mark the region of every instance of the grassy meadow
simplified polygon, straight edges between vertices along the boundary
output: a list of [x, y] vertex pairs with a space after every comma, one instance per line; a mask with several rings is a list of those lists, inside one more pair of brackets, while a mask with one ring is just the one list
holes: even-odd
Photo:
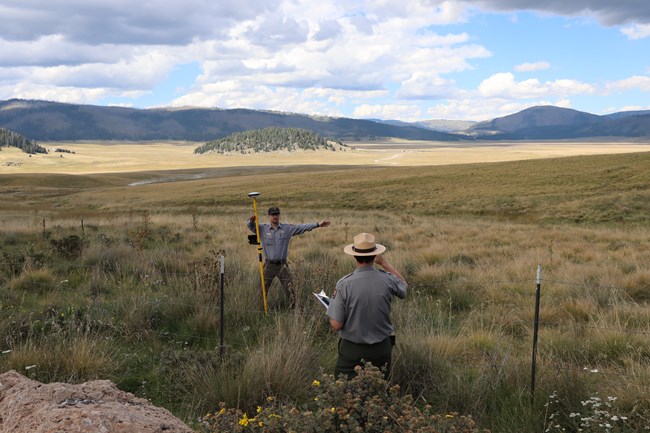
[[[434, 413], [470, 415], [480, 427], [499, 432], [588, 431], [639, 431], [650, 428], [650, 187], [650, 152], [465, 164], [380, 167], [363, 164], [212, 167], [207, 176], [192, 178], [206, 169], [92, 174], [17, 173], [0, 175], [0, 332], [3, 337], [0, 359], [2, 371], [14, 369], [42, 382], [110, 379], [122, 388], [168, 409], [198, 429], [198, 420], [218, 408], [220, 402], [251, 414], [272, 399], [300, 407], [312, 401], [310, 385], [334, 370], [337, 340], [312, 292], [331, 292], [338, 279], [354, 269], [354, 262], [341, 251], [358, 232], [371, 232], [388, 248], [387, 257], [411, 283], [409, 296], [392, 304], [397, 337], [392, 381], [419, 406], [430, 405]], [[298, 291], [298, 309], [288, 312], [276, 281], [269, 291], [269, 314], [263, 314], [256, 247], [247, 244], [245, 220], [253, 211], [249, 191], [261, 191], [260, 210], [276, 204], [283, 209], [283, 222], [310, 222], [329, 218], [333, 225], [293, 238], [289, 258]], [[536, 385], [531, 403], [531, 363], [537, 266], [542, 270]], [[220, 257], [225, 263], [224, 304], [220, 300]], [[225, 330], [221, 347], [220, 312], [223, 306]]]
[[[298, 165], [363, 166], [436, 166], [440, 165], [523, 160], [584, 155], [632, 153], [650, 151], [650, 144], [638, 141], [593, 141], [495, 142], [433, 142], [390, 139], [370, 142], [347, 142], [344, 147], [336, 146], [337, 151], [321, 150], [273, 152], [272, 158], [268, 153], [237, 154], [226, 154], [210, 153], [199, 155], [193, 153], [195, 149], [205, 143], [176, 141], [146, 142], [99, 142], [93, 141], [40, 143], [48, 150], [48, 154], [28, 155], [15, 148], [3, 148], [0, 152], [0, 173], [10, 174], [33, 173], [88, 174], [124, 172], [248, 167], [263, 168], [273, 165], [289, 167]], [[62, 149], [75, 153], [59, 153], [55, 149]]]

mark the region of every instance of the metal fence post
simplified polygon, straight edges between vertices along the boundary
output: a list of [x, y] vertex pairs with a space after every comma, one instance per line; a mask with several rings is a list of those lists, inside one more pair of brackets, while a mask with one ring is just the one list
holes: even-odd
[[541, 265], [538, 265], [537, 272], [535, 303], [534, 325], [533, 346], [532, 354], [531, 375], [531, 406], [534, 402], [535, 389], [536, 369], [537, 341], [538, 339], [539, 317], [540, 304], [541, 284]]
[[224, 292], [224, 265], [225, 259], [222, 254], [220, 257], [220, 355], [223, 359], [224, 351], [224, 301], [225, 297]]

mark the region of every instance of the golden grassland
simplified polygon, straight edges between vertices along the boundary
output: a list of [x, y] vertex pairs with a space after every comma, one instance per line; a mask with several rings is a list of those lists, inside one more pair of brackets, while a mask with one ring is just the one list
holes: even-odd
[[[336, 358], [336, 337], [328, 329], [321, 307], [310, 294], [323, 289], [330, 294], [337, 279], [353, 270], [353, 261], [341, 251], [356, 232], [373, 232], [388, 248], [387, 257], [411, 284], [409, 298], [394, 303], [393, 314], [397, 335], [392, 382], [414, 396], [417, 404], [431, 403], [437, 413], [461, 412], [496, 432], [543, 432], [552, 410], [545, 406], [554, 392], [561, 404], [555, 423], [576, 432], [574, 412], [586, 413], [582, 402], [593, 396], [618, 398], [610, 414], [629, 418], [619, 431], [638, 431], [650, 427], [650, 309], [650, 170], [650, 152], [423, 166], [323, 165], [202, 167], [193, 169], [93, 174], [8, 174], [0, 176], [0, 330], [5, 337], [0, 367], [24, 372], [27, 365], [35, 378], [46, 381], [109, 378], [126, 390], [148, 398], [190, 421], [214, 409], [219, 401], [251, 411], [274, 395], [288, 403], [308, 400], [307, 385], [324, 372], [331, 372]], [[294, 238], [289, 260], [300, 292], [297, 311], [286, 311], [279, 286], [269, 288], [270, 314], [261, 312], [256, 248], [246, 243], [245, 220], [253, 211], [249, 191], [260, 191], [260, 209], [279, 204], [286, 222], [332, 221], [332, 226]], [[537, 383], [534, 405], [530, 401], [530, 369], [537, 265], [543, 267]], [[218, 256], [226, 259], [226, 357], [219, 357]], [[73, 234], [83, 238], [83, 247], [70, 256], [60, 243]]]
[[[310, 294], [322, 289], [330, 294], [337, 279], [353, 270], [353, 261], [341, 251], [355, 233], [371, 230], [388, 248], [387, 257], [406, 277], [411, 285], [408, 300], [394, 302], [393, 314], [397, 335], [393, 381], [441, 413], [456, 412], [473, 415], [483, 426], [502, 432], [538, 431], [544, 417], [543, 405], [555, 390], [572, 413], [582, 409], [579, 402], [593, 395], [618, 397], [615, 413], [631, 417], [648, 416], [650, 373], [650, 315], [647, 305], [650, 289], [649, 224], [627, 226], [518, 223], [485, 218], [436, 216], [399, 212], [329, 209], [324, 206], [311, 209], [286, 209], [282, 218], [293, 223], [331, 218], [333, 225], [293, 239], [290, 261], [300, 291], [296, 313], [286, 311], [277, 284], [269, 289], [270, 315], [264, 315], [260, 306], [256, 249], [247, 244], [244, 222], [251, 209], [190, 212], [151, 207], [134, 212], [109, 212], [85, 217], [84, 249], [76, 260], [60, 256], [44, 238], [41, 214], [3, 214], [2, 250], [13, 271], [1, 266], [3, 350], [12, 350], [0, 360], [3, 369], [29, 370], [33, 377], [45, 381], [80, 381], [108, 377], [124, 389], [153, 400], [189, 420], [213, 410], [220, 400], [232, 407], [256, 408], [270, 395], [296, 401], [305, 398], [306, 385], [333, 368], [337, 338], [328, 331], [322, 308]], [[543, 266], [536, 407], [529, 404], [530, 362], [536, 268]], [[219, 361], [218, 257], [221, 253], [226, 259], [226, 361]], [[79, 218], [48, 215], [45, 220], [49, 240], [82, 233]]]
[[232, 167], [226, 168], [89, 175], [21, 174], [0, 176], [1, 210], [26, 210], [90, 215], [99, 212], [121, 212], [148, 209], [163, 209], [168, 212], [186, 212], [189, 207], [198, 207], [200, 212], [245, 210], [250, 206], [249, 191], [261, 191], [260, 204], [303, 209], [324, 208], [334, 210], [378, 210], [387, 212], [436, 215], [485, 217], [524, 222], [604, 223], [646, 223], [650, 214], [650, 170], [650, 152], [631, 154], [604, 155], [476, 164], [410, 167], [324, 166]]
[[[27, 155], [14, 148], [4, 148], [0, 153], [0, 173], [53, 173], [82, 174], [207, 168], [315, 165], [347, 166], [351, 165], [400, 167], [405, 166], [423, 166], [523, 160], [581, 155], [630, 153], [650, 150], [650, 143], [638, 142], [606, 142], [602, 141], [580, 142], [575, 141], [521, 142], [430, 142], [398, 140], [345, 143], [350, 147], [342, 151], [306, 151], [223, 155], [214, 153], [201, 155], [194, 154], [194, 149], [203, 143], [185, 142], [55, 142], [43, 144], [51, 153], [44, 155]], [[67, 149], [76, 153], [55, 153], [56, 148]]]

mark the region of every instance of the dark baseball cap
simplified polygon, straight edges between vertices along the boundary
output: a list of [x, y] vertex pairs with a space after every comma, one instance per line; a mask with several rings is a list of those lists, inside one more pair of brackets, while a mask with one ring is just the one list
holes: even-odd
[[268, 215], [279, 215], [280, 213], [280, 209], [277, 207], [270, 207], [268, 211]]

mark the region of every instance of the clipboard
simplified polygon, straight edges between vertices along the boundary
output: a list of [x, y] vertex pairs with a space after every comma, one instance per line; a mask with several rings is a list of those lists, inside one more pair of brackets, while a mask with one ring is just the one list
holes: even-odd
[[320, 303], [327, 309], [329, 306], [331, 300], [322, 289], [319, 293], [315, 293], [315, 291], [313, 294]]

